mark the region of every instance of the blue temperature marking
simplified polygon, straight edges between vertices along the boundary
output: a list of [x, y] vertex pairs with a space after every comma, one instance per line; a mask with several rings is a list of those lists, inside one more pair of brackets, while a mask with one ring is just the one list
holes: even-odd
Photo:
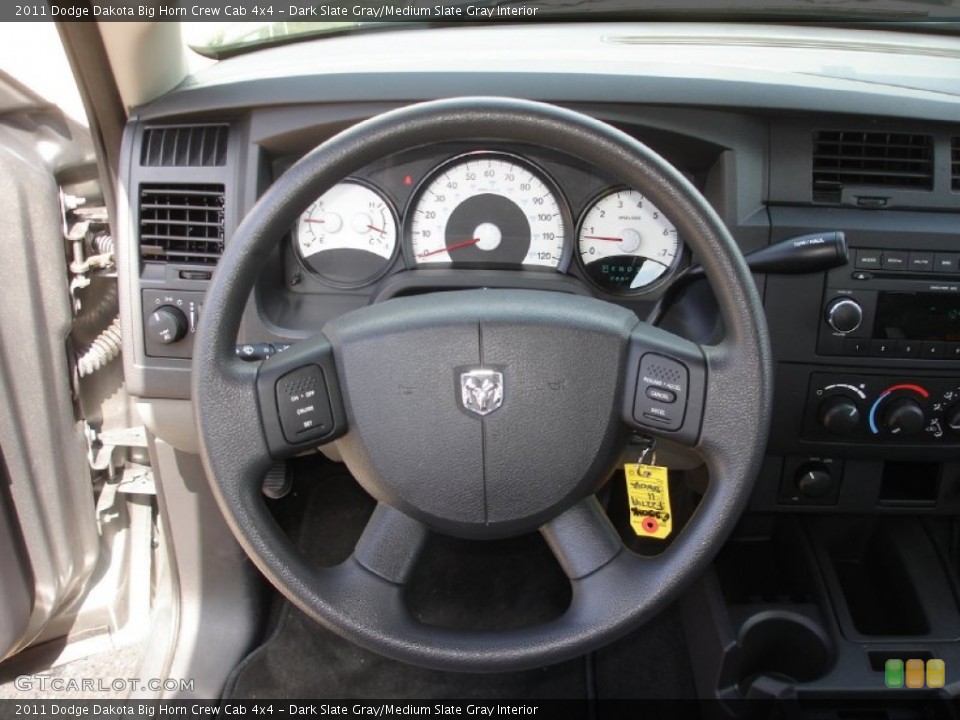
[[887, 390], [878, 397], [871, 407], [868, 418], [870, 430], [874, 434], [879, 434], [879, 431], [876, 425], [875, 415], [877, 407], [880, 403], [891, 391]]

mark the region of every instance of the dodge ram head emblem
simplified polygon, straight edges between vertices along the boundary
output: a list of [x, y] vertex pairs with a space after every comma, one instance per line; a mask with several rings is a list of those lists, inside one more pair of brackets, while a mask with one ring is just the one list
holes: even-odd
[[503, 399], [503, 377], [501, 372], [490, 370], [471, 370], [460, 374], [461, 399], [464, 409], [482, 416], [487, 415], [501, 407]]

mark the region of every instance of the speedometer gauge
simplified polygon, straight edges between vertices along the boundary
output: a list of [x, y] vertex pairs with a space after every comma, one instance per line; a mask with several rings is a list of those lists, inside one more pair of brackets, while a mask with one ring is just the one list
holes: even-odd
[[334, 287], [358, 287], [372, 282], [381, 276], [390, 266], [396, 251], [398, 228], [394, 213], [386, 199], [371, 187], [354, 180], [347, 180], [336, 185], [309, 206], [299, 219], [296, 230], [296, 246], [303, 264], [312, 273]]
[[406, 229], [410, 258], [414, 264], [451, 264], [457, 266], [535, 266], [558, 269], [563, 259], [567, 227], [567, 215], [559, 195], [544, 175], [528, 163], [510, 155], [499, 153], [475, 153], [456, 158], [438, 168], [422, 184], [411, 203]]
[[578, 235], [578, 251], [586, 274], [596, 285], [610, 292], [639, 292], [648, 288], [667, 274], [676, 261], [680, 251], [680, 243], [675, 227], [656, 206], [634, 189], [620, 189], [608, 192], [594, 201], [582, 217]]

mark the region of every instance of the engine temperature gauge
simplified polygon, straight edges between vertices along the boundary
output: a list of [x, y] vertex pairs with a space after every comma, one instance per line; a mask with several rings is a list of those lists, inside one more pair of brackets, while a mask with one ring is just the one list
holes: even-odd
[[299, 219], [296, 230], [296, 248], [305, 267], [322, 280], [336, 287], [356, 287], [368, 284], [379, 278], [389, 267], [396, 253], [398, 224], [394, 212], [386, 199], [371, 187], [354, 180], [347, 180], [336, 185], [309, 206]]
[[656, 206], [635, 190], [623, 188], [611, 191], [595, 200], [582, 217], [578, 235], [578, 251], [585, 273], [596, 285], [610, 292], [630, 293], [644, 291], [665, 275], [675, 263], [680, 252], [680, 242], [675, 227]]

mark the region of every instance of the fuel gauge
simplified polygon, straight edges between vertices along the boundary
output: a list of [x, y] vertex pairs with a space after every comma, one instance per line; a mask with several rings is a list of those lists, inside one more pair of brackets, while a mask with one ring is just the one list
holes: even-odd
[[369, 186], [355, 180], [346, 180], [333, 187], [307, 208], [297, 222], [295, 244], [301, 261], [310, 272], [334, 287], [347, 288], [366, 285], [378, 279], [388, 269], [396, 254], [398, 224], [393, 209], [383, 195]]
[[615, 293], [641, 293], [666, 275], [676, 262], [680, 252], [680, 242], [675, 227], [656, 206], [635, 190], [623, 188], [610, 191], [596, 199], [583, 215], [578, 234], [578, 249], [583, 268], [588, 278], [603, 290]]

